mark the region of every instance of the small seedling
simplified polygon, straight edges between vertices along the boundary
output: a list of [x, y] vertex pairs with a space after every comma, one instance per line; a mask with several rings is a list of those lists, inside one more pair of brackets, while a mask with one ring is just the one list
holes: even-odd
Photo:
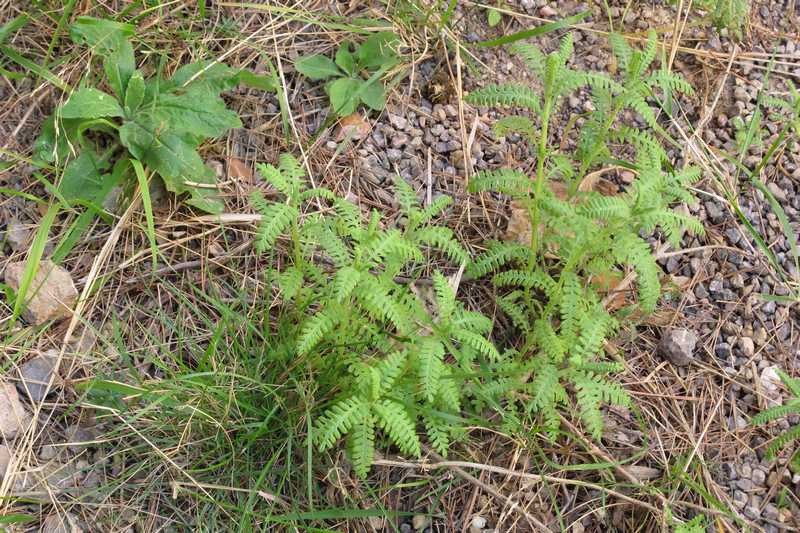
[[230, 129], [242, 126], [237, 113], [227, 108], [219, 93], [244, 81], [265, 89], [264, 79], [213, 61], [201, 61], [182, 66], [169, 79], [158, 75], [149, 77], [137, 66], [131, 39], [135, 28], [129, 24], [80, 16], [69, 31], [74, 43], [90, 47], [93, 53], [102, 58], [106, 84], [111, 94], [93, 86], [91, 79], [70, 95], [45, 122], [34, 147], [37, 160], [60, 165], [66, 163], [58, 188], [60, 194], [68, 203], [85, 202], [101, 203], [113, 186], [132, 181], [135, 160], [161, 178], [168, 189], [177, 194], [189, 194], [188, 204], [209, 212], [220, 212], [223, 206], [216, 196], [214, 171], [205, 164], [197, 149], [204, 140], [221, 136]]
[[[497, 9], [491, 7], [487, 7], [486, 10], [487, 18], [487, 22], [490, 27], [495, 27], [501, 22], [502, 18], [502, 13]], [[506, 3], [502, 0], [498, 0], [496, 3], [496, 8], [502, 8], [506, 7]]]
[[[694, 8], [706, 11], [708, 14], [708, 20], [719, 30], [725, 30], [730, 32], [738, 39], [742, 39], [742, 27], [747, 22], [749, 9], [750, 9], [749, 0], [699, 0], [693, 3]], [[673, 0], [672, 4], [677, 4], [677, 1]]]
[[365, 41], [354, 48], [351, 42], [346, 41], [340, 45], [333, 60], [323, 54], [316, 54], [299, 58], [294, 65], [298, 71], [314, 81], [329, 80], [325, 86], [330, 102], [332, 111], [338, 116], [348, 116], [355, 112], [358, 106], [362, 103], [371, 109], [379, 111], [385, 107], [385, 88], [380, 78], [400, 61], [396, 51], [398, 39], [393, 32], [381, 32], [372, 35]]
[[706, 518], [702, 515], [697, 515], [689, 521], [685, 523], [675, 526], [674, 533], [704, 533], [706, 530]]
[[[771, 407], [761, 412], [751, 419], [754, 425], [762, 425], [767, 423], [792, 414], [800, 415], [800, 379], [791, 377], [781, 370], [776, 369], [781, 380], [793, 396], [783, 405]], [[766, 449], [766, 457], [774, 460], [779, 451], [789, 447], [800, 439], [800, 424], [797, 424], [786, 431], [772, 441]], [[800, 456], [795, 449], [792, 453], [791, 465], [793, 470], [800, 472]]]

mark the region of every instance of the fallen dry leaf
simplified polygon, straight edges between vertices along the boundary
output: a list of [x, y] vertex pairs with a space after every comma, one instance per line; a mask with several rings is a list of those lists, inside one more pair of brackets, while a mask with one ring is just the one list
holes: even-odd
[[623, 307], [626, 302], [626, 290], [616, 290], [622, 281], [623, 277], [620, 273], [612, 272], [606, 272], [592, 277], [591, 284], [597, 289], [600, 294], [608, 294], [612, 296], [606, 303], [607, 310], [611, 313]]
[[511, 212], [505, 236], [506, 240], [513, 240], [526, 245], [531, 243], [532, 236], [531, 223], [527, 209], [519, 201], [512, 201], [511, 206]]
[[334, 138], [336, 142], [340, 142], [346, 139], [351, 140], [360, 140], [370, 133], [371, 127], [369, 123], [358, 113], [352, 114], [339, 120], [339, 127]]
[[252, 184], [254, 183], [254, 173], [248, 164], [239, 159], [231, 156], [227, 161], [227, 178], [232, 179], [234, 178], [243, 180], [245, 183]]
[[606, 196], [613, 196], [619, 194], [618, 186], [613, 182], [602, 177], [607, 172], [617, 167], [611, 167], [609, 168], [599, 170], [586, 175], [579, 185], [578, 190], [582, 192], [587, 192], [594, 191]]
[[692, 281], [691, 277], [676, 275], [671, 275], [670, 280], [678, 289], [683, 290], [690, 288]]
[[674, 322], [676, 311], [672, 310], [657, 310], [645, 316], [644, 323], [652, 326], [663, 327], [671, 325]]
[[[505, 236], [506, 240], [514, 240], [522, 244], [530, 245], [532, 236], [531, 224], [527, 210], [521, 202], [512, 200], [509, 221]], [[547, 184], [553, 194], [560, 200], [566, 200], [568, 190], [566, 184], [556, 181], [549, 181]]]

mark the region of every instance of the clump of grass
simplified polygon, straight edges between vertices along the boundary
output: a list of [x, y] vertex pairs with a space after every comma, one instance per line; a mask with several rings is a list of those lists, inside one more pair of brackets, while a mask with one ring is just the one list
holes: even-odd
[[[163, 506], [159, 513], [176, 526], [206, 530], [251, 531], [266, 527], [300, 527], [332, 519], [363, 518], [384, 513], [379, 510], [365, 511], [356, 501], [329, 499], [320, 480], [328, 475], [314, 455], [310, 432], [310, 414], [318, 403], [316, 384], [308, 378], [308, 359], [293, 352], [292, 317], [264, 313], [270, 294], [254, 303], [251, 295], [218, 279], [218, 290], [204, 291], [197, 287], [178, 287], [169, 283], [161, 284], [181, 311], [166, 310], [140, 311], [138, 324], [116, 324], [112, 329], [118, 331], [112, 348], [120, 353], [122, 368], [94, 378], [85, 385], [85, 404], [101, 408], [98, 422], [115, 428], [106, 438], [111, 462], [124, 466], [121, 475], [100, 489], [101, 494], [112, 501], [121, 500], [145, 510], [155, 500]], [[171, 331], [167, 336], [149, 332]]]

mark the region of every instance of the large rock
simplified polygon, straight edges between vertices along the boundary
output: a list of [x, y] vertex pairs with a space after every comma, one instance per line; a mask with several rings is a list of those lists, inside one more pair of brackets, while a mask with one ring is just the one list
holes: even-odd
[[7, 441], [14, 439], [18, 433], [26, 430], [31, 421], [31, 416], [22, 405], [19, 399], [17, 391], [13, 385], [4, 383], [0, 383], [0, 436]]
[[[28, 395], [32, 401], [39, 402], [45, 398], [49, 382], [54, 373], [58, 355], [58, 350], [48, 350], [47, 352], [32, 359], [23, 364], [20, 368], [20, 382], [17, 386], [20, 392]], [[50, 391], [53, 391], [58, 383], [57, 378], [50, 387]]]
[[[78, 293], [69, 273], [49, 260], [43, 260], [27, 292], [26, 297], [27, 304], [23, 316], [28, 322], [39, 325], [50, 320], [57, 320], [70, 317], [72, 312], [72, 307], [77, 299]], [[18, 291], [24, 274], [26, 262], [9, 263], [5, 271], [5, 281], [14, 291]]]
[[80, 484], [85, 475], [75, 464], [71, 462], [63, 464], [55, 461], [51, 461], [41, 466], [23, 471], [19, 471], [14, 474], [13, 483], [14, 490], [20, 492], [24, 492], [44, 490], [61, 490], [80, 486]]
[[[23, 224], [16, 218], [12, 218], [7, 225], [5, 235], [6, 240], [13, 251], [18, 251], [24, 249], [30, 236], [31, 231], [27, 226]], [[0, 247], [2, 244], [0, 241]]]
[[668, 331], [663, 335], [659, 347], [663, 356], [673, 364], [677, 366], [687, 366], [694, 360], [694, 350], [698, 339], [696, 334], [688, 329], [676, 328]]
[[11, 460], [11, 453], [9, 447], [3, 444], [4, 445], [0, 445], [0, 481], [4, 478], [10, 464]]
[[59, 513], [55, 513], [46, 517], [41, 526], [41, 533], [82, 533], [82, 530], [76, 517], [70, 513], [61, 514]]

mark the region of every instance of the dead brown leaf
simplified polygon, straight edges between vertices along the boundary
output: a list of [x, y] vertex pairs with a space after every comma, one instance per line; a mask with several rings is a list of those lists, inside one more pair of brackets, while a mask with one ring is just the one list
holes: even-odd
[[618, 272], [606, 272], [592, 277], [591, 284], [597, 289], [600, 294], [607, 294], [612, 296], [607, 302], [606, 305], [607, 310], [612, 313], [623, 307], [626, 303], [626, 291], [617, 289], [624, 277]]
[[334, 137], [336, 142], [340, 142], [344, 140], [360, 140], [367, 136], [371, 130], [371, 126], [359, 113], [355, 113], [346, 117], [340, 118], [338, 130]]
[[[506, 240], [513, 240], [526, 245], [531, 244], [532, 234], [531, 223], [528, 211], [520, 201], [512, 201], [509, 221], [505, 236]], [[567, 199], [568, 188], [563, 182], [553, 181], [546, 182], [551, 191], [558, 199], [563, 201]]]
[[512, 240], [527, 245], [531, 245], [532, 234], [531, 223], [528, 211], [519, 201], [512, 201], [511, 206], [511, 212], [505, 236], [506, 240]]
[[231, 156], [227, 161], [227, 179], [240, 179], [249, 184], [253, 184], [255, 181], [253, 171], [248, 164], [239, 159]]

